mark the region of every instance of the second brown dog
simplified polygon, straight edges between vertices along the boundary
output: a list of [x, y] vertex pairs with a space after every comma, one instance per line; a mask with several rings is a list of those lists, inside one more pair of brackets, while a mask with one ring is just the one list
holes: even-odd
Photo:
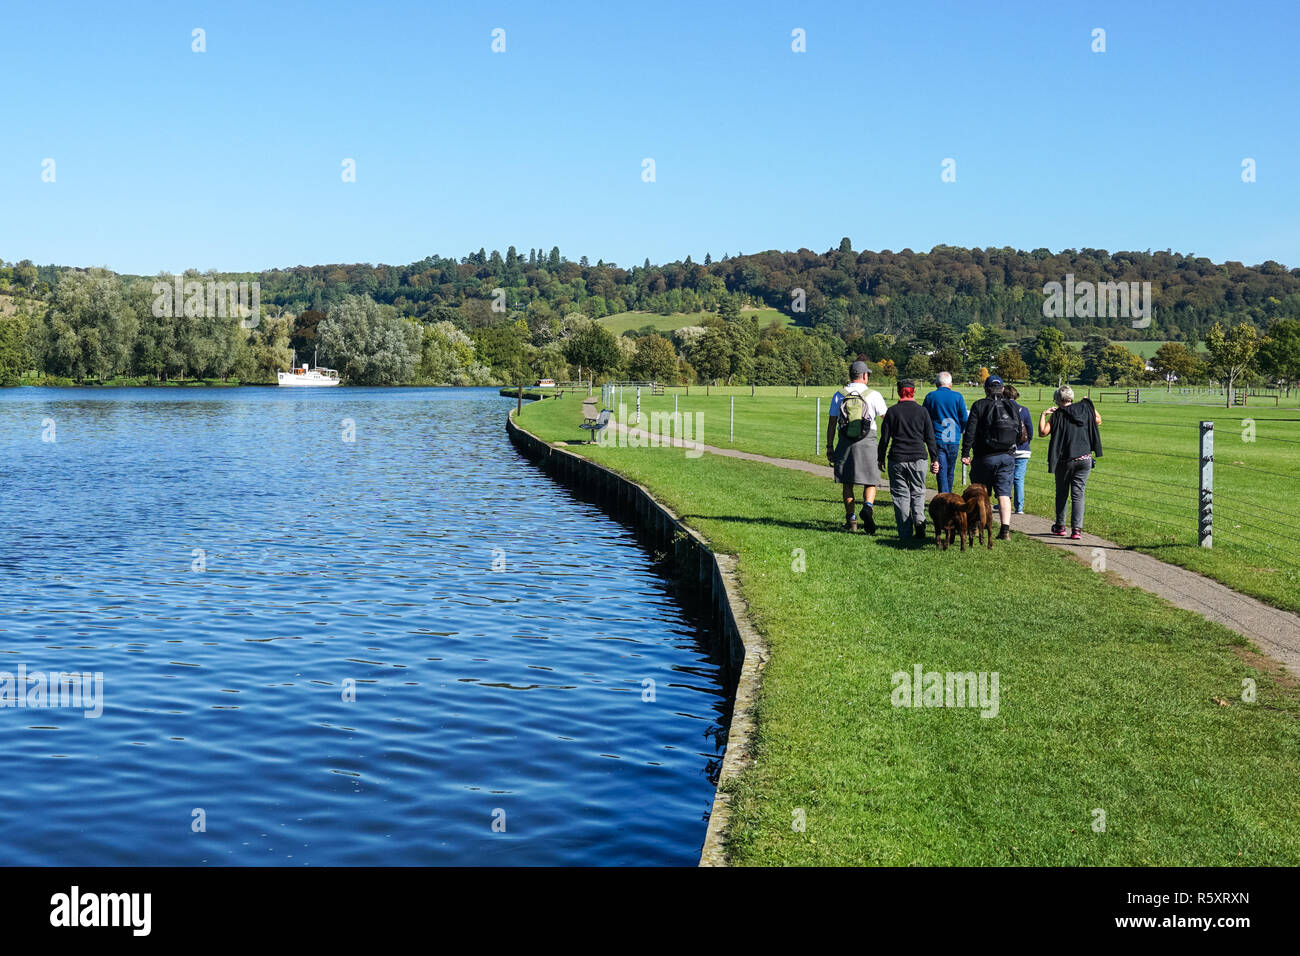
[[966, 534], [973, 539], [977, 536], [982, 545], [987, 537], [987, 548], [993, 550], [992, 517], [991, 502], [987, 487], [982, 484], [977, 483], [967, 486], [962, 495], [966, 513]]

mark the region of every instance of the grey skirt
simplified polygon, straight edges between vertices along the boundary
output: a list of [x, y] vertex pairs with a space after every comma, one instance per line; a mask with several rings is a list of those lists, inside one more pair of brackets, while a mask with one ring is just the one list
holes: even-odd
[[877, 460], [878, 444], [876, 435], [873, 431], [867, 436], [853, 442], [840, 441], [836, 446], [833, 468], [835, 480], [842, 484], [880, 486], [881, 476]]

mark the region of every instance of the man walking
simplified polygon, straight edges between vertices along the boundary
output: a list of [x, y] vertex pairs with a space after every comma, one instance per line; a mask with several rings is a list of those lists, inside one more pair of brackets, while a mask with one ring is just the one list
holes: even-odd
[[986, 397], [977, 401], [972, 405], [964, 433], [961, 452], [963, 464], [970, 464], [973, 449], [975, 462], [971, 475], [972, 482], [983, 484], [997, 497], [1000, 523], [998, 540], [1007, 540], [1011, 537], [1010, 517], [1015, 468], [1015, 453], [1020, 443], [1027, 439], [1018, 406], [1003, 395], [1003, 383], [999, 376], [989, 376], [984, 383]]
[[937, 474], [940, 466], [933, 425], [930, 414], [915, 402], [915, 382], [901, 379], [898, 383], [899, 400], [882, 419], [878, 444], [877, 461], [882, 470], [887, 465], [889, 486], [900, 544], [922, 543], [925, 539], [925, 480], [927, 451], [930, 461], [930, 472]]
[[960, 437], [966, 426], [968, 419], [967, 407], [963, 396], [951, 388], [952, 380], [951, 372], [939, 372], [936, 381], [937, 388], [925, 396], [923, 406], [930, 416], [939, 451], [938, 488], [939, 492], [952, 492], [954, 475], [958, 453]]
[[869, 534], [875, 534], [874, 503], [881, 476], [877, 460], [877, 420], [886, 414], [887, 408], [881, 395], [868, 387], [869, 367], [864, 361], [854, 361], [850, 367], [848, 384], [834, 394], [830, 404], [826, 441], [828, 459], [833, 466], [835, 480], [841, 483], [846, 516], [845, 527], [852, 532], [858, 528], [854, 496], [855, 484], [863, 487], [862, 529]]

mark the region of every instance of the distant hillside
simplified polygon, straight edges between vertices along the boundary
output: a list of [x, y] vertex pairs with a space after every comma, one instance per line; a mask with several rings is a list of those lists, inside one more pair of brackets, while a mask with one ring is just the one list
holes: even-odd
[[[523, 312], [531, 323], [574, 312], [612, 321], [630, 311], [666, 315], [717, 311], [723, 299], [776, 311], [809, 326], [826, 325], [849, 343], [876, 334], [934, 339], [933, 325], [961, 331], [974, 322], [1017, 338], [1050, 323], [1077, 341], [1095, 333], [1117, 340], [1199, 339], [1213, 322], [1250, 321], [1263, 330], [1276, 318], [1300, 318], [1300, 271], [1269, 261], [1252, 267], [1166, 251], [1122, 252], [1088, 249], [1059, 251], [937, 246], [928, 252], [854, 251], [847, 237], [836, 248], [819, 253], [808, 250], [751, 254], [624, 267], [602, 261], [568, 260], [557, 248], [477, 252], [458, 259], [433, 256], [401, 266], [360, 264], [303, 266], [221, 277], [261, 281], [262, 301], [293, 312], [325, 310], [349, 294], [364, 294], [415, 319], [445, 306], [480, 315], [476, 324], [493, 324], [509, 313]], [[1067, 277], [1094, 282], [1150, 282], [1155, 315], [1150, 327], [1135, 329], [1126, 317], [1043, 319], [1044, 285]], [[38, 288], [58, 282], [59, 268], [25, 263], [0, 268], [0, 292], [12, 281]], [[793, 304], [802, 296], [802, 312]]]

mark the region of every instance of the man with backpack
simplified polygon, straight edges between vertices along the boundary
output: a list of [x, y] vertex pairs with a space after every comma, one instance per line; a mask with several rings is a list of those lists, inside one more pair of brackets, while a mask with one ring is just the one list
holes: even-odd
[[864, 532], [875, 534], [874, 503], [881, 476], [877, 461], [877, 420], [886, 414], [887, 408], [882, 395], [868, 387], [869, 366], [861, 360], [852, 363], [849, 370], [849, 383], [834, 394], [831, 401], [826, 435], [827, 457], [833, 467], [835, 480], [841, 484], [846, 515], [845, 528], [853, 533], [858, 527], [854, 495], [855, 485], [862, 485], [863, 510], [861, 514]]
[[963, 464], [972, 464], [972, 449], [974, 460], [971, 475], [972, 482], [985, 485], [997, 499], [1000, 522], [998, 540], [1007, 540], [1011, 537], [1010, 519], [1017, 447], [1028, 441], [1028, 435], [1021, 418], [1019, 406], [1003, 394], [1003, 383], [999, 376], [989, 376], [984, 383], [986, 397], [972, 404], [963, 438], [961, 451]]

